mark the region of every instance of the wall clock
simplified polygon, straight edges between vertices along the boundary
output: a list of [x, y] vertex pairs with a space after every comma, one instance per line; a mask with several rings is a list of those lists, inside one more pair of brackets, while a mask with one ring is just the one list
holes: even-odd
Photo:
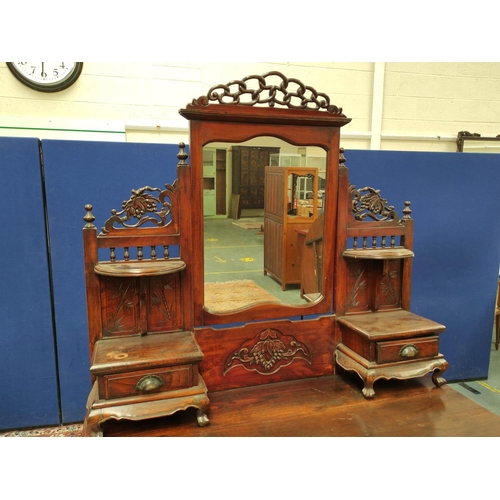
[[33, 89], [44, 92], [53, 92], [60, 91], [69, 87], [77, 80], [81, 73], [83, 66], [83, 62], [6, 62], [7, 65], [15, 77], [24, 84]]

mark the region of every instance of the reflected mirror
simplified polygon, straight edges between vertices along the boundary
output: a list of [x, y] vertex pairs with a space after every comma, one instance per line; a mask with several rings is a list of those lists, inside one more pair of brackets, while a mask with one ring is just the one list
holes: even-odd
[[303, 306], [321, 300], [322, 247], [326, 180], [326, 151], [319, 147], [296, 146], [277, 138], [262, 136], [240, 143], [212, 142], [203, 147], [204, 308], [214, 314], [226, 313], [262, 304], [281, 304], [289, 306]]

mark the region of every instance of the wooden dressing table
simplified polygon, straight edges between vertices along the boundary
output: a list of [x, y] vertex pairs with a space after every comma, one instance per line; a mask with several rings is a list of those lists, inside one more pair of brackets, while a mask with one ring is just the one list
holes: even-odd
[[[100, 435], [100, 424], [107, 419], [144, 419], [169, 414], [193, 406], [198, 408], [198, 425], [208, 424], [209, 392], [329, 375], [340, 369], [356, 371], [365, 382], [364, 397], [374, 397], [373, 382], [378, 378], [411, 378], [433, 372], [436, 386], [445, 382], [441, 375], [448, 365], [438, 350], [438, 336], [445, 327], [409, 312], [412, 247], [412, 222], [407, 205], [403, 221], [394, 214], [375, 221], [355, 220], [358, 204], [386, 207], [379, 197], [369, 197], [350, 186], [340, 147], [340, 128], [351, 122], [327, 95], [297, 80], [274, 71], [214, 86], [179, 112], [190, 124], [190, 162], [181, 143], [177, 180], [165, 190], [138, 190], [124, 206], [127, 213], [114, 211], [98, 236], [89, 206], [85, 217], [84, 242], [92, 377], [95, 382], [89, 401], [85, 427], [87, 435]], [[317, 147], [326, 152], [325, 194], [320, 213], [314, 202], [311, 217], [300, 216], [304, 223], [293, 232], [295, 254], [289, 258], [283, 247], [290, 244], [282, 227], [279, 235], [270, 212], [264, 223], [264, 246], [271, 250], [281, 248], [282, 264], [272, 269], [265, 257], [266, 270], [282, 283], [283, 293], [288, 283], [300, 284], [302, 303], [288, 304], [285, 295], [277, 302], [253, 304], [219, 314], [205, 307], [205, 285], [203, 189], [203, 148], [219, 143], [229, 143], [238, 153], [258, 138], [265, 138], [270, 152], [269, 139], [283, 141], [295, 148]], [[281, 217], [286, 213], [285, 189], [266, 179], [264, 197], [279, 202]], [[111, 248], [111, 259], [103, 263], [98, 259], [98, 247]], [[130, 216], [139, 214], [139, 222], [132, 227], [113, 228], [115, 223], [129, 225]], [[169, 245], [178, 245], [181, 257], [171, 260], [168, 252]], [[128, 247], [137, 247], [138, 255], [132, 263]], [[114, 247], [125, 248], [118, 263]], [[161, 259], [156, 253], [156, 246], [165, 251]], [[361, 248], [347, 246], [354, 238]], [[147, 260], [143, 253], [145, 248], [152, 248]], [[291, 279], [287, 263], [294, 262]], [[318, 195], [316, 174], [313, 197]], [[147, 207], [141, 212], [134, 212], [138, 206]], [[152, 198], [160, 202], [153, 209]], [[403, 239], [393, 244], [391, 237]]]

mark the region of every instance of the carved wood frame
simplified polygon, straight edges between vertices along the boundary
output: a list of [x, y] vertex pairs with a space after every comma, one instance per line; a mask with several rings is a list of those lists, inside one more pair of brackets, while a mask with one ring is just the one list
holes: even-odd
[[457, 152], [464, 152], [465, 141], [486, 142], [500, 142], [500, 134], [494, 137], [483, 137], [478, 133], [471, 133], [467, 131], [458, 132], [456, 141], [457, 145]]
[[[289, 79], [279, 72], [272, 72], [259, 76], [255, 75], [214, 87], [206, 95], [196, 99], [179, 113], [190, 121], [190, 159], [192, 194], [193, 305], [195, 326], [199, 326], [321, 314], [331, 314], [333, 310], [333, 282], [336, 230], [340, 128], [351, 121], [342, 113], [342, 109], [330, 104], [328, 96], [317, 92], [312, 88], [295, 79]], [[323, 273], [323, 296], [318, 301], [302, 306], [268, 304], [258, 305], [225, 314], [212, 314], [204, 308], [203, 187], [202, 183], [203, 163], [202, 148], [212, 142], [229, 142], [240, 143], [259, 136], [271, 136], [298, 146], [315, 146], [323, 148], [327, 154], [326, 172], [325, 231]], [[268, 84], [268, 79], [282, 80], [279, 85]], [[257, 89], [249, 89], [249, 82], [257, 82]], [[295, 86], [295, 91], [289, 90], [289, 86]]]

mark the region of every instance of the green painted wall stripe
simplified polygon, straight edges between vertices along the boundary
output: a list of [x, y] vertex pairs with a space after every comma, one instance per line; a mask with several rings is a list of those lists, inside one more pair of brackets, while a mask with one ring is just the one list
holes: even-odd
[[95, 130], [89, 130], [69, 129], [47, 128], [23, 127], [14, 127], [0, 126], [0, 129], [24, 130], [34, 130], [49, 131], [68, 132], [72, 132], [95, 133], [99, 133], [120, 134], [125, 134], [125, 131], [117, 131]]

